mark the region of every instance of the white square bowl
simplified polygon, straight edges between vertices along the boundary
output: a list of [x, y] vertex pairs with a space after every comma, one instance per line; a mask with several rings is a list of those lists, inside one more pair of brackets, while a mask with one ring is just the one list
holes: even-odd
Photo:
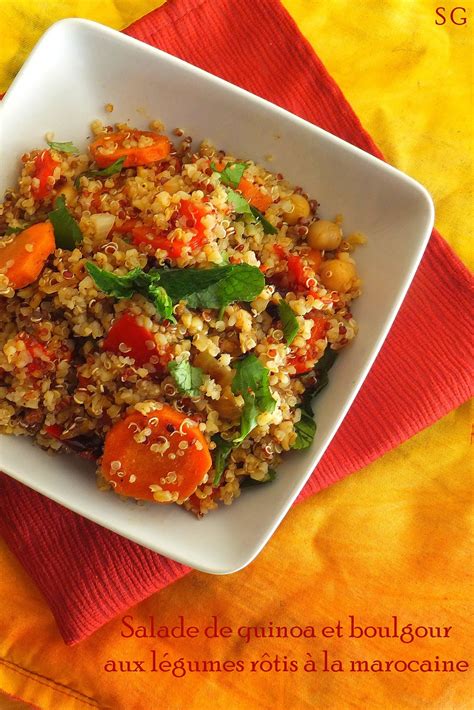
[[[73, 456], [51, 456], [34, 446], [28, 438], [0, 436], [0, 470], [61, 504], [126, 537], [192, 567], [217, 575], [237, 571], [253, 560], [271, 536], [304, 485], [342, 421], [384, 341], [417, 268], [433, 226], [433, 206], [427, 191], [412, 179], [370, 155], [274, 105], [167, 54], [103, 26], [87, 21], [74, 19], [57, 22], [41, 38], [0, 105], [1, 193], [16, 182], [21, 153], [44, 144], [44, 133], [53, 131], [56, 139], [84, 146], [92, 119], [128, 121], [142, 128], [153, 118], [160, 118], [170, 130], [179, 125], [197, 140], [207, 138], [241, 158], [252, 158], [300, 185], [320, 202], [323, 218], [343, 213], [345, 230], [362, 230], [370, 240], [357, 254], [358, 268], [366, 286], [354, 309], [361, 331], [333, 368], [330, 385], [316, 401], [318, 431], [311, 449], [287, 455], [275, 483], [246, 491], [230, 508], [223, 506], [200, 522], [176, 506], [149, 505], [141, 507], [97, 490], [92, 466]], [[103, 113], [106, 102], [115, 105], [113, 115]], [[269, 165], [264, 158], [268, 155], [275, 157]]]

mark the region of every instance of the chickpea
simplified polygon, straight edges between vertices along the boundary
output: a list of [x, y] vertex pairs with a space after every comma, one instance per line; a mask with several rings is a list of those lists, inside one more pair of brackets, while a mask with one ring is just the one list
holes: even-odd
[[309, 245], [312, 249], [323, 250], [333, 250], [338, 248], [342, 239], [342, 233], [340, 227], [333, 222], [325, 220], [320, 220], [311, 223], [308, 230], [307, 240]]
[[77, 192], [73, 185], [67, 183], [62, 185], [58, 191], [57, 196], [63, 195], [66, 203], [69, 204], [73, 203], [77, 197]]
[[355, 267], [353, 263], [348, 261], [344, 261], [337, 259], [332, 259], [323, 262], [319, 272], [322, 283], [329, 290], [338, 291], [342, 293], [348, 292], [352, 287], [357, 275]]
[[283, 219], [290, 225], [295, 225], [299, 219], [304, 218], [309, 216], [310, 212], [310, 206], [308, 200], [298, 193], [293, 193], [289, 198], [292, 204], [294, 209], [290, 212], [283, 212]]

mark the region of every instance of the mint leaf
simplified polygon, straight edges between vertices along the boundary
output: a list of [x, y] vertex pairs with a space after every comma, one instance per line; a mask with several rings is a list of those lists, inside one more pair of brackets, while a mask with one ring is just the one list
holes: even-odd
[[297, 434], [297, 438], [293, 444], [291, 449], [301, 450], [307, 448], [312, 444], [316, 430], [316, 423], [314, 420], [313, 416], [303, 409], [302, 408], [300, 421], [294, 425], [294, 429]]
[[168, 368], [173, 378], [180, 393], [185, 394], [191, 397], [197, 397], [201, 394], [199, 389], [203, 382], [203, 371], [199, 368], [193, 366], [187, 361], [183, 361], [179, 362], [175, 361], [168, 362]]
[[285, 339], [288, 345], [292, 343], [299, 330], [298, 322], [294, 313], [288, 302], [282, 299], [278, 305], [279, 316], [282, 323], [282, 326]]
[[250, 209], [253, 215], [262, 225], [264, 232], [268, 234], [278, 234], [278, 229], [271, 224], [264, 216], [262, 212], [251, 205]]
[[63, 142], [47, 141], [49, 147], [60, 152], [69, 153], [79, 153], [78, 148], [74, 146], [72, 142]]
[[174, 323], [176, 322], [173, 312], [173, 304], [169, 295], [164, 288], [157, 283], [152, 277], [146, 288], [146, 294], [142, 290], [142, 295], [144, 295], [152, 301], [161, 317], [162, 318]]
[[265, 286], [265, 280], [263, 275], [257, 267], [243, 264], [228, 265], [206, 269], [165, 269], [155, 270], [149, 273], [159, 275], [160, 283], [165, 289], [174, 304], [184, 299], [190, 308], [213, 308], [220, 309], [235, 301], [249, 302], [258, 296]]
[[92, 262], [87, 262], [86, 267], [89, 274], [100, 289], [109, 295], [119, 298], [130, 298], [136, 293], [142, 295], [153, 303], [162, 319], [166, 319], [172, 322], [176, 322], [172, 311], [173, 307], [172, 301], [166, 291], [159, 283], [159, 277], [154, 277], [137, 267], [124, 275], [118, 275], [102, 269]]
[[225, 468], [228, 457], [234, 447], [233, 441], [223, 439], [219, 433], [211, 438], [217, 446], [214, 450], [213, 463], [214, 473], [213, 486], [218, 486]]
[[76, 188], [78, 188], [80, 184], [80, 178], [84, 176], [85, 177], [97, 178], [108, 177], [121, 172], [123, 165], [125, 161], [125, 157], [121, 157], [115, 161], [105, 168], [99, 169], [92, 169], [84, 172], [77, 176], [74, 182]]
[[265, 285], [265, 279], [258, 268], [245, 264], [230, 265], [206, 269], [156, 269], [146, 273], [138, 268], [121, 277], [103, 270], [90, 261], [86, 266], [89, 273], [101, 290], [118, 298], [130, 298], [136, 292], [152, 301], [162, 317], [175, 323], [172, 310], [173, 305], [184, 299], [190, 308], [212, 308], [221, 309], [234, 301], [251, 301], [261, 292]]
[[56, 246], [63, 249], [72, 250], [83, 240], [83, 236], [78, 224], [66, 207], [64, 196], [58, 196], [54, 203], [54, 210], [49, 213], [48, 217], [53, 227], [54, 231]]
[[223, 184], [232, 188], [237, 188], [243, 176], [243, 174], [247, 166], [245, 163], [240, 162], [228, 163], [222, 171], [217, 170], [215, 163], [211, 162], [210, 166], [213, 171], [220, 173], [220, 178]]
[[257, 425], [258, 414], [265, 412], [272, 412], [277, 404], [271, 393], [269, 385], [269, 371], [254, 354], [246, 356], [243, 360], [238, 361], [235, 368], [236, 372], [232, 384], [232, 392], [236, 395], [241, 395], [244, 400], [244, 406], [241, 417], [241, 428], [240, 435], [233, 441], [235, 445], [239, 445]]
[[231, 189], [228, 189], [228, 201], [232, 206], [237, 214], [248, 214], [253, 215], [249, 202], [240, 194]]
[[118, 275], [100, 268], [93, 261], [86, 263], [86, 269], [95, 282], [96, 286], [109, 295], [115, 296], [117, 298], [131, 298], [134, 293], [140, 292], [142, 286], [140, 280], [144, 273], [140, 267], [137, 267], [125, 275]]

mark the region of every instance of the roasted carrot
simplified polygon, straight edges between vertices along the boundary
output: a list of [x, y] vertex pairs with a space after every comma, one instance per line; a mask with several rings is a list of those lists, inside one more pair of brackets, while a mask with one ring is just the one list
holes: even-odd
[[103, 134], [89, 145], [89, 149], [92, 156], [99, 168], [105, 168], [121, 158], [125, 158], [123, 168], [145, 165], [162, 160], [169, 155], [171, 148], [170, 142], [166, 136], [147, 131], [140, 131], [134, 130]]
[[49, 222], [34, 224], [12, 238], [5, 238], [0, 240], [0, 274], [5, 274], [14, 289], [20, 289], [34, 282], [41, 272], [48, 257], [55, 250], [55, 241], [53, 227]]
[[103, 349], [123, 356], [133, 358], [136, 365], [140, 366], [150, 361], [150, 358], [156, 354], [157, 350], [153, 334], [146, 328], [138, 324], [136, 318], [129, 313], [125, 313], [119, 319], [115, 321], [103, 342]]
[[33, 196], [37, 199], [42, 199], [47, 196], [52, 192], [54, 185], [54, 181], [53, 176], [55, 168], [61, 164], [53, 158], [51, 152], [48, 150], [44, 150], [35, 157], [35, 171], [32, 176], [33, 180], [31, 191]]
[[[268, 208], [273, 201], [271, 196], [265, 194], [261, 191], [261, 187], [257, 184], [250, 181], [243, 177], [239, 181], [237, 188], [250, 203], [254, 207], [263, 213], [265, 213]], [[225, 169], [226, 165], [222, 160], [215, 163], [215, 167], [219, 173]]]
[[202, 483], [212, 464], [211, 456], [205, 439], [196, 422], [177, 411], [169, 405], [156, 403], [146, 414], [135, 411], [114, 425], [106, 435], [104, 453], [101, 465], [101, 471], [104, 478], [110, 482], [115, 492], [121, 495], [140, 499], [166, 503], [171, 502], [182, 502], [195, 492], [198, 485]]
[[265, 213], [272, 202], [271, 196], [263, 193], [258, 185], [249, 181], [245, 178], [241, 178], [238, 188], [253, 207], [257, 208], [260, 212]]

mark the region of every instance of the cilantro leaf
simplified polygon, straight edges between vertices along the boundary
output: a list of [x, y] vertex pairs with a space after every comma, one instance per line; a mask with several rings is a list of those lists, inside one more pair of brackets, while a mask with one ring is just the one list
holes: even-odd
[[180, 393], [188, 395], [192, 397], [197, 397], [201, 394], [199, 389], [203, 382], [203, 372], [200, 368], [192, 366], [188, 361], [183, 361], [179, 362], [175, 361], [168, 362], [168, 368], [173, 378]]
[[272, 234], [278, 234], [278, 229], [273, 226], [264, 216], [262, 212], [256, 208], [250, 205], [247, 199], [245, 198], [239, 193], [231, 189], [228, 189], [228, 200], [233, 207], [235, 212], [238, 214], [248, 214], [254, 217], [256, 221], [261, 223], [265, 233]]
[[239, 193], [231, 189], [228, 189], [228, 200], [233, 207], [235, 212], [238, 214], [248, 214], [253, 215], [249, 202]]
[[212, 439], [216, 445], [214, 452], [213, 466], [215, 474], [213, 482], [213, 486], [218, 486], [225, 468], [228, 457], [234, 447], [234, 444], [232, 440], [224, 440], [221, 435], [217, 434]]
[[283, 298], [278, 305], [279, 316], [282, 323], [283, 331], [287, 344], [290, 345], [296, 336], [299, 330], [299, 326], [294, 312], [288, 303]]
[[337, 352], [327, 347], [322, 357], [316, 364], [314, 368], [314, 373], [316, 376], [316, 383], [305, 391], [300, 407], [302, 411], [300, 421], [293, 427], [298, 436], [292, 446], [293, 449], [302, 449], [307, 448], [312, 444], [317, 427], [313, 417], [312, 401], [327, 385], [329, 381], [328, 372], [334, 363], [337, 357]]
[[65, 199], [62, 195], [57, 197], [54, 203], [54, 210], [49, 213], [48, 217], [53, 227], [54, 231], [56, 246], [63, 249], [72, 250], [83, 240], [83, 236], [78, 224], [72, 215], [66, 207], [65, 203]]
[[262, 224], [263, 229], [265, 233], [270, 234], [278, 234], [278, 229], [271, 224], [264, 216], [262, 212], [251, 205], [250, 209], [252, 213], [256, 220]]
[[222, 183], [227, 186], [233, 188], [237, 188], [242, 178], [247, 165], [241, 162], [229, 162], [222, 171], [217, 170], [215, 163], [211, 162], [210, 166], [212, 170], [219, 173]]
[[213, 437], [216, 447], [214, 455], [214, 463], [215, 477], [213, 483], [214, 487], [218, 485], [225, 467], [227, 459], [232, 449], [238, 447], [257, 425], [258, 414], [265, 412], [273, 412], [277, 402], [272, 397], [269, 386], [269, 371], [252, 353], [236, 363], [236, 372], [232, 384], [232, 393], [243, 396], [244, 404], [241, 416], [240, 429], [240, 435], [231, 440], [224, 440], [219, 434]]
[[291, 448], [293, 449], [299, 450], [307, 448], [312, 444], [316, 430], [316, 423], [314, 420], [313, 415], [302, 409], [300, 421], [294, 425], [294, 429], [297, 434], [297, 437]]
[[184, 299], [190, 308], [212, 308], [221, 309], [235, 301], [249, 302], [258, 296], [265, 286], [265, 280], [263, 275], [257, 267], [244, 264], [235, 264], [203, 269], [167, 269], [155, 270], [149, 273], [159, 275], [161, 284], [169, 295], [174, 304]]
[[269, 371], [254, 354], [250, 354], [237, 362], [235, 368], [236, 372], [232, 384], [232, 392], [237, 395], [241, 395], [245, 399], [254, 396], [259, 412], [271, 412], [275, 409], [276, 403], [271, 394], [269, 383]]
[[236, 395], [241, 395], [244, 400], [244, 406], [241, 418], [241, 433], [234, 441], [234, 445], [240, 444], [257, 425], [258, 414], [275, 410], [276, 402], [271, 393], [269, 385], [269, 371], [255, 355], [251, 354], [236, 363], [236, 373], [232, 382], [232, 392]]
[[79, 153], [79, 149], [75, 146], [74, 146], [72, 142], [63, 142], [47, 141], [49, 147], [60, 152], [69, 153]]
[[121, 172], [123, 165], [125, 161], [125, 157], [121, 157], [115, 161], [105, 168], [99, 169], [92, 169], [84, 172], [77, 176], [74, 182], [76, 189], [80, 184], [80, 178], [84, 176], [85, 177], [97, 178], [108, 177]]

